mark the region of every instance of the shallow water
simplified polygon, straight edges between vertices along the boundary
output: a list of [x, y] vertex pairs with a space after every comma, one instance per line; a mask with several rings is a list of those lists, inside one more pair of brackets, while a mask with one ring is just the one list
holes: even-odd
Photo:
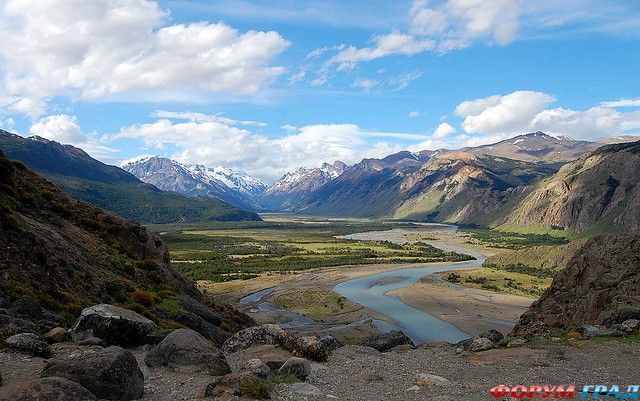
[[[405, 303], [398, 298], [387, 294], [388, 292], [415, 284], [421, 278], [427, 275], [442, 271], [473, 268], [481, 267], [486, 257], [471, 249], [430, 241], [424, 241], [440, 249], [468, 254], [477, 259], [468, 261], [416, 264], [409, 268], [403, 268], [349, 280], [336, 285], [333, 290], [344, 297], [369, 309], [382, 314], [392, 319], [397, 327], [413, 340], [417, 344], [435, 341], [445, 341], [451, 343], [455, 343], [472, 336], [461, 331], [453, 325], [426, 312], [415, 308]], [[423, 224], [423, 227], [412, 229], [399, 229], [351, 234], [342, 238], [362, 240], [384, 240], [397, 243], [406, 243], [405, 235], [418, 232], [422, 233], [437, 230], [456, 231], [456, 226]], [[387, 283], [384, 279], [391, 279]]]

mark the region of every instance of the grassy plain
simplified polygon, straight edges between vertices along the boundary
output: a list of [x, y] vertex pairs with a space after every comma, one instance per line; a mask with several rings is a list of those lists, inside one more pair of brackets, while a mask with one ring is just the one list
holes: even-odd
[[365, 241], [345, 239], [336, 237], [358, 232], [388, 230], [397, 227], [416, 227], [410, 223], [390, 223], [381, 221], [308, 219], [265, 216], [265, 222], [219, 223], [150, 226], [159, 232], [169, 246], [173, 267], [184, 275], [194, 280], [204, 280], [216, 282], [251, 279], [261, 274], [284, 274], [311, 269], [348, 265], [418, 263], [468, 260], [469, 256], [451, 252], [446, 252], [420, 241], [400, 245], [385, 241]]

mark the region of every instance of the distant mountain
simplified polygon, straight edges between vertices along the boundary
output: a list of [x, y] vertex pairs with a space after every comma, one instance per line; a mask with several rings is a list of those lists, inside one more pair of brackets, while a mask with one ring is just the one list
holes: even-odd
[[307, 194], [317, 189], [340, 176], [348, 166], [344, 163], [336, 160], [333, 164], [325, 163], [320, 167], [312, 168], [300, 168], [296, 171], [287, 173], [266, 190], [263, 195], [261, 200], [263, 204], [272, 209], [277, 209], [288, 208], [292, 206]]
[[69, 145], [64, 145], [43, 138], [35, 137], [26, 138], [0, 130], [0, 148], [9, 158], [21, 160], [29, 167], [53, 182], [66, 192], [76, 198], [93, 204], [128, 218], [147, 223], [190, 222], [208, 220], [260, 220], [257, 214], [239, 209], [217, 199], [203, 198], [190, 198], [177, 194], [160, 190], [152, 185], [144, 183], [134, 176], [118, 167], [107, 165], [92, 158], [82, 150]]
[[[162, 239], [135, 222], [126, 220], [84, 202], [73, 199], [61, 191], [53, 184], [31, 171], [21, 162], [8, 160], [0, 151], [0, 274], [0, 298], [2, 302], [2, 318], [0, 322], [0, 333], [6, 335], [23, 332], [43, 333], [56, 326], [69, 327], [83, 308], [100, 303], [107, 303], [132, 308], [157, 322], [162, 330], [185, 324], [220, 344], [229, 335], [223, 330], [236, 331], [252, 323], [248, 317], [223, 304], [214, 304], [203, 296], [194, 284], [177, 273], [170, 265], [168, 249]], [[111, 177], [117, 175], [117, 171], [107, 169], [86, 174]], [[81, 160], [86, 157], [75, 149], [66, 161], [73, 161], [73, 153]], [[42, 154], [46, 158], [63, 154], [51, 152]], [[44, 153], [50, 148], [39, 147]], [[3, 132], [3, 145], [7, 141]], [[221, 318], [210, 319], [213, 314]]]
[[552, 229], [567, 230], [573, 233], [594, 233], [636, 230], [640, 229], [640, 162], [640, 142], [631, 142], [604, 146], [562, 167], [558, 173], [538, 184], [508, 215], [502, 227], [513, 229], [523, 228], [548, 230]]
[[477, 156], [472, 153], [460, 151], [442, 153], [433, 157], [417, 171], [405, 177], [400, 183], [399, 192], [402, 202], [393, 212], [393, 218], [488, 225], [498, 218], [516, 202], [524, 196], [534, 183], [553, 174], [558, 170], [558, 166], [542, 163], [535, 163], [487, 155]]
[[488, 155], [517, 160], [527, 161], [564, 162], [572, 161], [587, 153], [595, 150], [603, 144], [594, 142], [575, 140], [569, 137], [563, 136], [556, 137], [548, 135], [542, 132], [536, 132], [517, 136], [494, 144], [462, 149], [460, 150], [478, 155]]
[[366, 159], [346, 169], [341, 175], [312, 191], [299, 195], [294, 203], [289, 204], [289, 210], [312, 214], [359, 216], [363, 217], [382, 216], [388, 215], [401, 201], [398, 195], [398, 188], [400, 183], [405, 176], [415, 171], [433, 155], [442, 151], [424, 151], [419, 153], [402, 152], [388, 156], [382, 159]]
[[221, 166], [210, 168], [198, 164], [187, 165], [165, 158], [155, 156], [129, 163], [121, 167], [144, 182], [154, 185], [162, 190], [175, 192], [192, 197], [205, 197], [216, 198], [235, 206], [250, 209], [260, 209], [256, 198], [268, 188], [263, 182], [244, 173], [235, 171]]

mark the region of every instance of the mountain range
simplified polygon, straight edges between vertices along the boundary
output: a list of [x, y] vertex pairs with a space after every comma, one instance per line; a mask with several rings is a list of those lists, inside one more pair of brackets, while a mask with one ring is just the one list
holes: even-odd
[[30, 168], [54, 183], [66, 192], [76, 198], [93, 204], [124, 217], [146, 223], [190, 222], [208, 220], [260, 220], [259, 215], [232, 206], [215, 198], [203, 197], [191, 198], [172, 192], [163, 191], [154, 186], [141, 181], [133, 175], [117, 167], [102, 163], [92, 158], [81, 149], [35, 136], [27, 138], [0, 130], [0, 148], [8, 158], [20, 160]]
[[211, 168], [196, 164], [186, 165], [170, 159], [155, 156], [128, 163], [122, 166], [124, 170], [134, 175], [140, 180], [153, 185], [162, 190], [176, 192], [191, 197], [206, 197], [219, 199], [237, 207], [254, 210], [260, 208], [260, 204], [255, 199], [267, 189], [267, 184], [242, 172], [237, 172], [222, 166]]
[[244, 211], [282, 211], [313, 215], [365, 217], [480, 225], [514, 231], [548, 232], [561, 230], [571, 234], [615, 231], [640, 228], [640, 217], [634, 205], [639, 201], [640, 142], [627, 142], [608, 145], [553, 136], [538, 132], [522, 135], [493, 144], [451, 151], [445, 149], [417, 152], [399, 152], [380, 159], [369, 158], [350, 166], [339, 161], [314, 168], [300, 168], [286, 174], [270, 186], [246, 174], [226, 168], [181, 163], [156, 156], [126, 164], [123, 169], [98, 162], [77, 148], [36, 137], [25, 138], [4, 132], [0, 133], [0, 148], [11, 158], [19, 159], [75, 197], [93, 203], [126, 217], [145, 222], [251, 219], [260, 219], [256, 213]]

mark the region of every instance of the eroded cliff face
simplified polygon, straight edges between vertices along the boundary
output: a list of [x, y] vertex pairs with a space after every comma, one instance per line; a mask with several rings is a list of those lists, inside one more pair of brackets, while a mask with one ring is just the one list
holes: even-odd
[[589, 240], [577, 250], [565, 269], [558, 273], [549, 289], [523, 314], [513, 330], [512, 335], [528, 337], [561, 332], [579, 327], [584, 324], [609, 326], [640, 315], [640, 232], [625, 234], [601, 236]]
[[609, 145], [564, 166], [557, 174], [543, 182], [518, 205], [507, 217], [505, 225], [517, 227], [535, 227], [563, 229], [578, 233], [591, 229], [593, 233], [640, 229], [640, 157], [640, 141], [626, 144]]

